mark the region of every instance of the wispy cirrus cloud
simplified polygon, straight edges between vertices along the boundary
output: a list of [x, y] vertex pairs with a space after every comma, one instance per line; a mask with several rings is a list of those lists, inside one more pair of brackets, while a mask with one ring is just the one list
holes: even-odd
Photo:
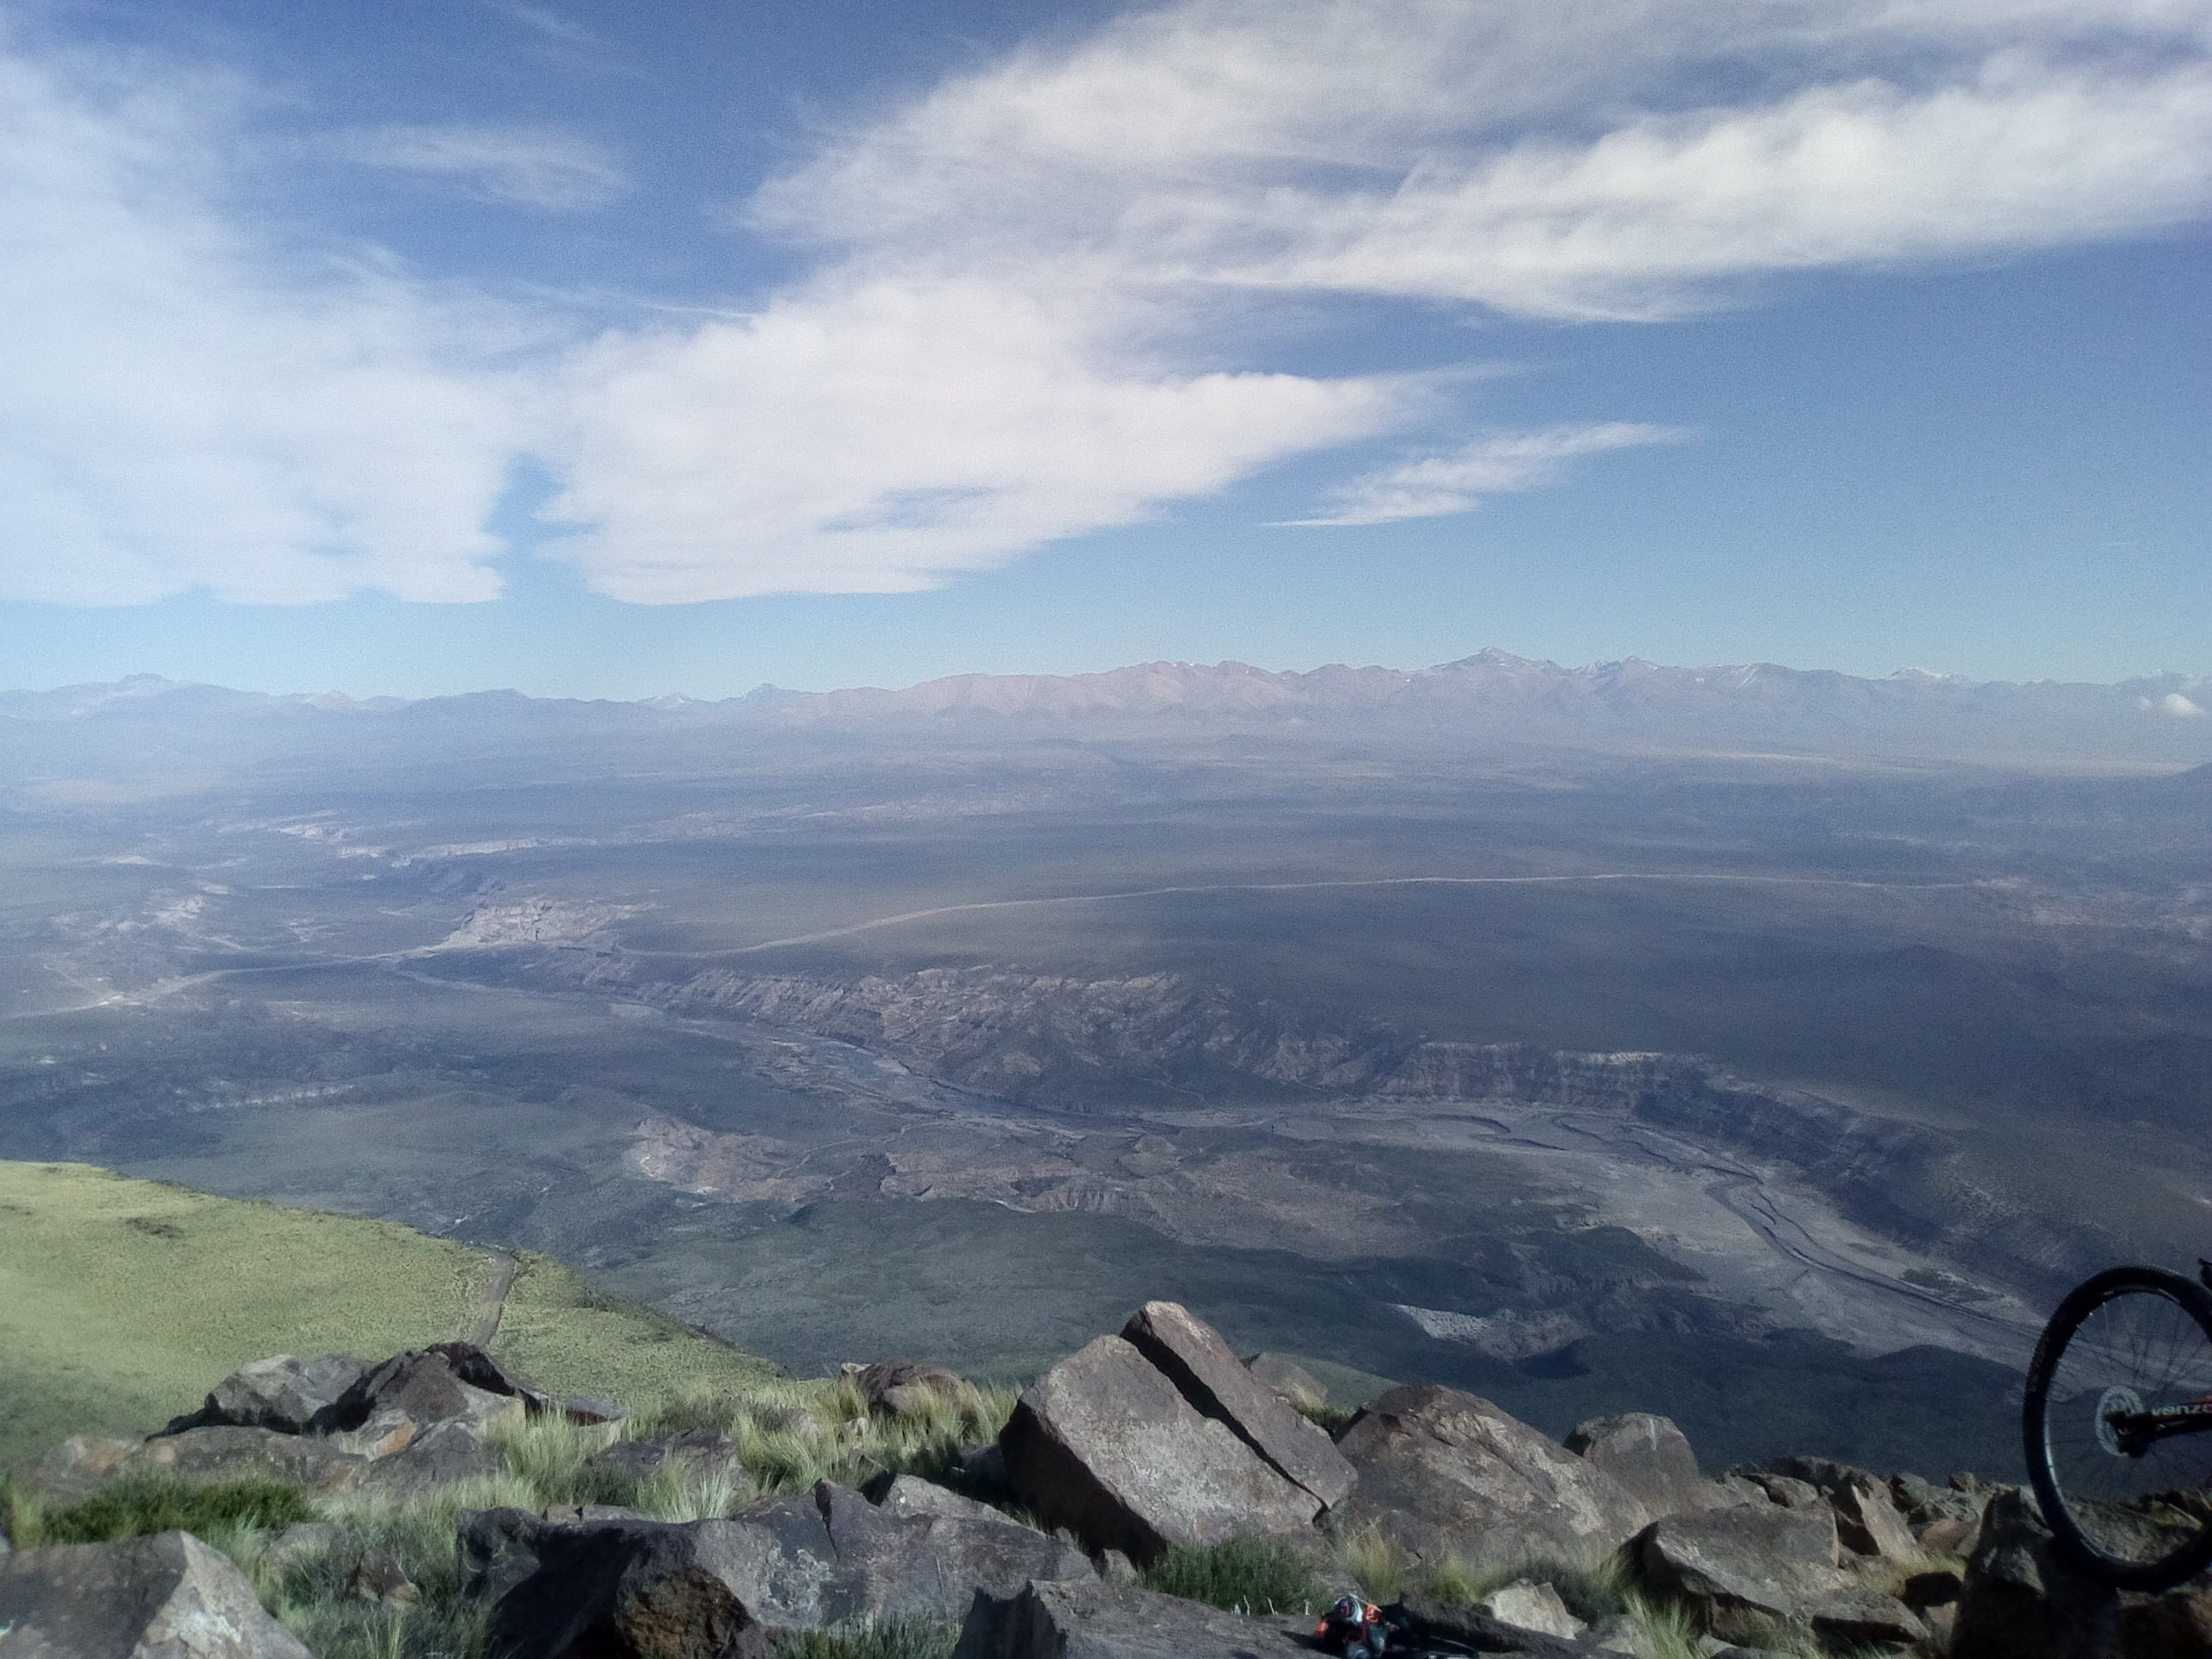
[[501, 549], [485, 526], [524, 435], [524, 388], [502, 354], [516, 342], [517, 321], [370, 259], [302, 258], [245, 232], [225, 197], [229, 155], [238, 140], [237, 86], [167, 79], [153, 86], [128, 67], [0, 55], [0, 596], [85, 604], [136, 603], [196, 588], [238, 601], [301, 603], [372, 590], [424, 601], [486, 600], [499, 590], [490, 562]]
[[1626, 448], [1684, 442], [1695, 435], [1686, 429], [1656, 424], [1617, 422], [1558, 426], [1486, 435], [1448, 453], [1413, 459], [1356, 477], [1337, 491], [1324, 514], [1289, 522], [1309, 526], [1368, 525], [1472, 511], [1486, 495], [1536, 488], [1554, 481], [1568, 463], [1583, 457]]
[[359, 165], [428, 177], [479, 198], [553, 212], [585, 211], [607, 206], [635, 188], [628, 175], [605, 147], [579, 135], [544, 127], [460, 124], [401, 124], [365, 129], [334, 136], [327, 143], [332, 154]]

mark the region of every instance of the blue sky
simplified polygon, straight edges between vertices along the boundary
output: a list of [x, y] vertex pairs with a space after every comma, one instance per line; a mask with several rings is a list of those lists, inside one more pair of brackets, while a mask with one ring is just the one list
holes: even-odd
[[1571, 663], [1626, 657], [2094, 679], [2211, 668], [2212, 3], [2194, 0], [1194, 0], [1148, 9], [930, 0], [732, 4], [476, 0], [0, 0], [0, 684], [40, 687], [143, 671], [266, 690], [639, 696], [905, 682], [959, 671], [1075, 671], [1157, 658], [1421, 665], [1492, 645]]

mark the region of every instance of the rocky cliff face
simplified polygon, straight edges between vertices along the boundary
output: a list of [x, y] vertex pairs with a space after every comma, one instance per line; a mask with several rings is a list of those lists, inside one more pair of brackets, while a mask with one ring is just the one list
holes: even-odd
[[2036, 1215], [1968, 1174], [1954, 1140], [1926, 1127], [1861, 1113], [1817, 1095], [1751, 1084], [1695, 1057], [1650, 1052], [1593, 1053], [1421, 1039], [1377, 1024], [1342, 1025], [1173, 974], [1090, 979], [980, 967], [840, 979], [787, 975], [749, 976], [719, 967], [668, 982], [639, 958], [619, 952], [565, 956], [557, 969], [599, 989], [619, 989], [671, 1007], [733, 1015], [855, 1043], [959, 1088], [1029, 1105], [1104, 1116], [1161, 1103], [1257, 1097], [1507, 1103], [1567, 1109], [1639, 1122], [1694, 1141], [1788, 1167], [1822, 1190], [1850, 1219], [1913, 1246], [1971, 1259], [1975, 1270], [2025, 1290], [2056, 1291], [2117, 1246], [2093, 1230]]

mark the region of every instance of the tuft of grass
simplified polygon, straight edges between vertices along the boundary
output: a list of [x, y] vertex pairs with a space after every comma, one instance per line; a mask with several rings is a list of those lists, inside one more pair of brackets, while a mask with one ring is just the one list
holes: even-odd
[[1171, 1548], [1143, 1571], [1141, 1580], [1146, 1588], [1253, 1616], [1307, 1612], [1332, 1599], [1307, 1561], [1281, 1539], [1254, 1536], [1232, 1539], [1213, 1546]]
[[774, 1649], [775, 1659], [949, 1659], [959, 1637], [957, 1624], [918, 1618], [864, 1618], [824, 1628], [790, 1632], [779, 1640]]
[[221, 1547], [232, 1534], [278, 1528], [316, 1518], [317, 1511], [297, 1486], [262, 1479], [197, 1485], [172, 1478], [139, 1476], [123, 1478], [82, 1502], [44, 1513], [28, 1531], [16, 1533], [17, 1542], [35, 1545], [114, 1541], [168, 1530], [188, 1530]]
[[1356, 1408], [1325, 1404], [1312, 1404], [1294, 1402], [1294, 1409], [1334, 1438], [1349, 1424], [1357, 1414]]
[[912, 1474], [957, 1485], [957, 1456], [962, 1446], [995, 1438], [1012, 1412], [1018, 1395], [1011, 1389], [976, 1389], [956, 1399], [931, 1398], [922, 1410], [897, 1419], [871, 1415], [851, 1381], [841, 1378], [815, 1380], [775, 1379], [739, 1391], [695, 1389], [679, 1392], [639, 1413], [627, 1429], [635, 1439], [660, 1439], [693, 1432], [712, 1433], [733, 1439], [759, 1491], [770, 1495], [805, 1491], [824, 1478], [856, 1487], [879, 1473]]

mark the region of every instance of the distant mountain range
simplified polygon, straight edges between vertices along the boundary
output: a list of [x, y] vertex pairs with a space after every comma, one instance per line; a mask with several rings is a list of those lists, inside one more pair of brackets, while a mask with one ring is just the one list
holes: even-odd
[[979, 734], [1015, 726], [1406, 732], [1499, 741], [1560, 741], [1648, 747], [1739, 746], [2015, 755], [2050, 753], [2125, 761], [2212, 760], [2212, 677], [2168, 674], [2111, 683], [1988, 682], [1909, 669], [1878, 679], [1768, 664], [1674, 668], [1637, 658], [1574, 668], [1491, 650], [1419, 671], [1330, 665], [1307, 672], [1273, 671], [1245, 664], [1156, 662], [1085, 675], [957, 675], [897, 690], [860, 688], [807, 694], [765, 685], [745, 696], [716, 701], [671, 696], [632, 703], [529, 698], [510, 690], [418, 700], [318, 695], [270, 696], [138, 676], [114, 683], [0, 694], [0, 719], [22, 722], [268, 721], [410, 729], [477, 725], [573, 731], [740, 726], [773, 730], [932, 727]]

